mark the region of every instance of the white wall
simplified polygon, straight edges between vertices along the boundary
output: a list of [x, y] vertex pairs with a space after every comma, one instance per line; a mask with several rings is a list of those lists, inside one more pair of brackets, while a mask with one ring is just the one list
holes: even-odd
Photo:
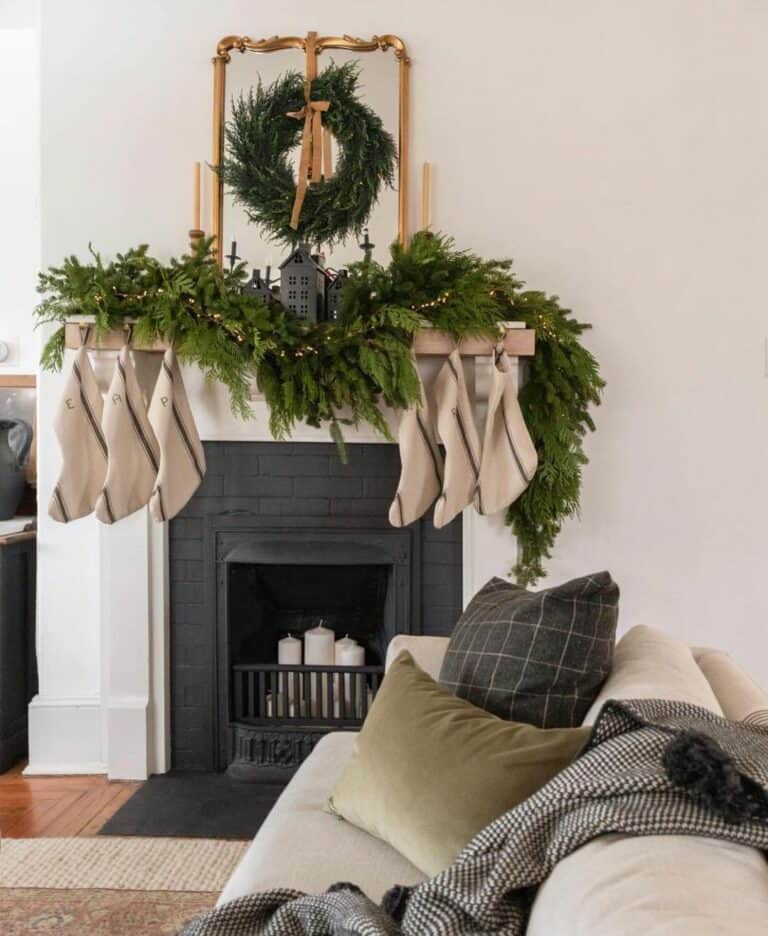
[[[392, 30], [408, 42], [413, 59], [412, 160], [435, 162], [435, 224], [484, 255], [511, 255], [530, 285], [555, 292], [595, 327], [586, 340], [601, 361], [608, 387], [585, 475], [582, 518], [567, 525], [551, 564], [551, 582], [606, 567], [622, 585], [621, 627], [648, 622], [695, 643], [721, 645], [768, 683], [767, 596], [763, 581], [768, 563], [768, 520], [764, 269], [768, 229], [768, 110], [765, 106], [768, 6], [746, 0], [581, 0], [483, 0], [473, 3], [337, 0], [258, 5], [242, 0], [107, 3], [43, 0], [42, 103], [43, 261], [50, 264], [70, 252], [85, 253], [89, 239], [107, 253], [147, 239], [162, 257], [182, 249], [189, 220], [190, 162], [209, 157], [212, 55], [217, 38], [232, 33], [267, 35], [319, 30], [364, 35]], [[102, 534], [90, 520], [64, 530], [40, 524], [41, 699], [95, 701], [99, 694], [99, 553]], [[42, 439], [41, 484], [43, 499], [54, 479], [58, 458], [49, 432]], [[44, 433], [61, 380], [43, 379]], [[96, 740], [77, 756], [99, 760]]]
[[0, 4], [0, 154], [0, 338], [8, 347], [8, 357], [0, 365], [0, 374], [35, 372], [38, 355], [38, 338], [33, 332], [31, 311], [36, 303], [36, 274], [40, 260], [39, 192], [39, 72], [37, 22], [38, 4], [33, 0], [26, 2], [3, 0]]

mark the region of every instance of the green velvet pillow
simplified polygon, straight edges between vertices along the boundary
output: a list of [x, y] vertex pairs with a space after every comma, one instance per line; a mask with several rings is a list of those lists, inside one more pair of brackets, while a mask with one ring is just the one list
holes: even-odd
[[327, 804], [329, 811], [390, 844], [427, 875], [433, 876], [451, 864], [465, 845], [490, 822], [531, 795], [573, 760], [585, 743], [591, 730], [587, 727], [543, 729], [526, 724], [506, 721], [446, 691], [418, 667], [409, 653], [403, 651], [391, 665], [357, 739], [355, 749]]

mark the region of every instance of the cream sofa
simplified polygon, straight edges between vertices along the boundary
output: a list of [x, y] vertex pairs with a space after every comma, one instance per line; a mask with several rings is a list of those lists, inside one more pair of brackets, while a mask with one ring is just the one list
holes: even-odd
[[[768, 864], [764, 855], [753, 849], [698, 837], [602, 835], [559, 863], [536, 896], [528, 930], [529, 936], [701, 936], [753, 936], [768, 932]], [[248, 893], [281, 886], [318, 894], [337, 881], [353, 881], [376, 901], [394, 884], [415, 884], [425, 879], [419, 870], [385, 843], [322, 810], [355, 744], [356, 732], [327, 735], [291, 780], [222, 892], [219, 904]], [[605, 699], [662, 697], [691, 701], [737, 721], [768, 708], [768, 696], [725, 654], [716, 650], [690, 648], [648, 627], [634, 627], [617, 644], [613, 671], [584, 722], [591, 724]], [[398, 635], [388, 647], [387, 664], [407, 648], [424, 670], [437, 677], [448, 639]]]

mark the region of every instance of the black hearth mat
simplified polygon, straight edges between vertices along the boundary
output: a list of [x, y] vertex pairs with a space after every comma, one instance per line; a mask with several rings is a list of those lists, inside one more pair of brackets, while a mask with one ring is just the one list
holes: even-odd
[[283, 782], [238, 782], [221, 773], [171, 772], [167, 774], [152, 776], [118, 811], [101, 829], [98, 834], [116, 836], [158, 836], [249, 840], [254, 836], [285, 786]]

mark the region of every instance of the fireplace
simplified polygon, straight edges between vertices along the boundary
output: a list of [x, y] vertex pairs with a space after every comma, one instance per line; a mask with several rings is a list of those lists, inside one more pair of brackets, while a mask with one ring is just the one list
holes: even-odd
[[[204, 484], [170, 529], [171, 593], [171, 748], [175, 769], [225, 770], [241, 778], [264, 775], [266, 769], [285, 771], [296, 768], [326, 731], [359, 729], [380, 684], [387, 644], [395, 633], [449, 634], [461, 609], [461, 522], [437, 532], [428, 519], [402, 530], [389, 527], [386, 514], [400, 473], [396, 446], [375, 444], [349, 445], [349, 464], [342, 465], [332, 445], [309, 443], [247, 443], [205, 443], [209, 469]], [[288, 634], [298, 637], [321, 621], [340, 638], [347, 634], [365, 648], [364, 667], [279, 666], [277, 659], [277, 642]]]
[[[411, 555], [411, 535], [408, 531], [376, 529], [369, 520], [326, 518], [323, 523], [316, 518], [296, 528], [270, 526], [227, 533], [219, 538], [219, 590], [222, 595], [218, 617], [220, 673], [219, 723], [225, 725], [228, 749], [223, 752], [230, 774], [243, 777], [259, 766], [291, 767], [301, 762], [325, 731], [359, 728], [379, 685], [388, 641], [398, 632], [412, 633], [412, 575], [420, 568]], [[366, 667], [348, 669], [302, 665], [286, 668], [277, 664], [277, 641], [290, 634], [300, 638], [320, 621], [340, 638], [348, 635], [364, 647]]]

